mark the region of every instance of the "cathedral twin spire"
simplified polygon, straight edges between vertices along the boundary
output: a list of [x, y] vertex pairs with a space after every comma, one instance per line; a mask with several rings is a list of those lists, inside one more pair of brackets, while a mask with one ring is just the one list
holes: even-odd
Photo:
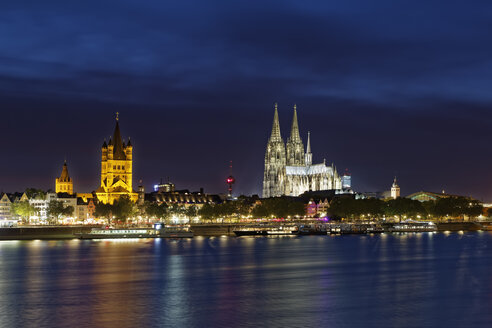
[[[278, 105], [279, 104], [275, 103], [275, 107], [274, 116], [271, 135], [270, 137], [270, 141], [282, 141], [281, 133], [280, 128], [278, 112]], [[294, 111], [291, 129], [290, 137], [288, 138], [288, 142], [290, 141], [294, 141], [296, 142], [301, 141], [298, 124], [296, 105], [294, 105]]]
[[296, 142], [301, 140], [299, 131], [297, 115], [296, 105], [294, 105], [294, 111], [292, 123], [291, 127], [291, 131], [290, 135], [289, 140], [296, 141]]
[[[287, 165], [299, 166], [304, 165], [312, 165], [312, 155], [310, 149], [310, 141], [308, 135], [308, 150], [306, 154], [304, 152], [304, 145], [300, 136], [298, 120], [297, 115], [297, 108], [295, 104], [294, 107], [293, 117], [292, 121], [290, 135], [287, 140], [286, 147], [286, 159]], [[278, 106], [275, 102], [275, 109], [272, 130], [269, 142], [272, 143], [283, 142], [281, 136], [278, 112]]]
[[276, 102], [275, 104], [275, 108], [274, 117], [271, 135], [270, 140], [274, 142], [283, 141], [281, 137], [280, 127], [278, 113], [278, 106]]

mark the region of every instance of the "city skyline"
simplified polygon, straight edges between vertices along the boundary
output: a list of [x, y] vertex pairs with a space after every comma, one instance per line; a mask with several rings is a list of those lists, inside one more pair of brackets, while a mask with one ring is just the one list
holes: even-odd
[[229, 161], [233, 160], [234, 194], [261, 194], [264, 148], [268, 139], [274, 102], [279, 102], [280, 126], [289, 127], [293, 104], [297, 104], [301, 136], [312, 133], [313, 162], [335, 162], [340, 173], [347, 168], [353, 175], [353, 188], [358, 191], [389, 190], [396, 174], [403, 195], [422, 190], [467, 195], [486, 201], [492, 200], [489, 145], [492, 100], [487, 85], [491, 70], [488, 59], [492, 49], [488, 41], [490, 3], [469, 7], [461, 3], [396, 4], [384, 1], [373, 5], [359, 0], [334, 5], [315, 1], [308, 4], [268, 1], [262, 5], [218, 2], [211, 6], [198, 2], [175, 3], [172, 7], [156, 2], [143, 6], [136, 2], [113, 3], [105, 2], [94, 11], [94, 3], [70, 4], [49, 1], [42, 4], [6, 4], [0, 15], [0, 33], [4, 46], [0, 54], [0, 130], [4, 143], [0, 165], [0, 188], [7, 192], [33, 187], [54, 189], [54, 182], [66, 158], [76, 191], [88, 192], [98, 188], [101, 140], [110, 136], [115, 112], [120, 112], [123, 137], [131, 136], [134, 147], [134, 185], [141, 179], [148, 190], [155, 183], [168, 177], [178, 188], [226, 193]]

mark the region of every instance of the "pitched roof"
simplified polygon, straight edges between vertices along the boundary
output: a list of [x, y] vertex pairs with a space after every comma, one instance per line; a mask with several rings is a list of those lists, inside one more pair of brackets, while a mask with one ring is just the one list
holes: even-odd
[[117, 121], [114, 132], [113, 139], [114, 146], [113, 153], [113, 158], [117, 160], [125, 160], [126, 156], [124, 150], [124, 145], [121, 136], [118, 119]]
[[59, 181], [64, 182], [69, 182], [70, 180], [70, 179], [66, 162], [66, 160], [63, 165], [62, 172], [60, 176]]

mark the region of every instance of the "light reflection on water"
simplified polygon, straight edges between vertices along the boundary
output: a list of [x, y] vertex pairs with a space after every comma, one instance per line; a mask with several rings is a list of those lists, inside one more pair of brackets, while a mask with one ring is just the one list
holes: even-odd
[[455, 327], [492, 325], [492, 315], [489, 310], [492, 305], [492, 233], [389, 234], [354, 236], [317, 236], [261, 238], [203, 237], [179, 240], [153, 239], [81, 241], [0, 241], [0, 326], [11, 327], [43, 326], [56, 327], [207, 327], [267, 326], [278, 327], [351, 327], [442, 326]]

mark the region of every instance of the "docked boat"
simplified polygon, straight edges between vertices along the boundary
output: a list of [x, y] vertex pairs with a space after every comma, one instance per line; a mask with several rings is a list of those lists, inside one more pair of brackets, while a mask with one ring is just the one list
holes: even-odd
[[308, 225], [303, 224], [298, 227], [298, 234], [301, 235], [326, 235], [327, 233], [327, 225], [323, 224], [316, 224], [312, 225], [306, 224]]
[[193, 232], [186, 226], [166, 226], [158, 223], [152, 228], [124, 228], [120, 229], [104, 228], [94, 228], [89, 232], [76, 234], [77, 238], [82, 239], [110, 239], [133, 238], [193, 238]]
[[399, 223], [396, 223], [388, 227], [387, 230], [389, 232], [433, 232], [437, 231], [437, 227], [434, 222], [426, 221], [418, 221], [406, 220], [408, 221], [403, 221]]
[[265, 236], [286, 235], [296, 235], [298, 232], [298, 226], [246, 226], [244, 227], [239, 227], [233, 230], [234, 234], [237, 236]]
[[356, 223], [351, 224], [332, 224], [327, 230], [327, 234], [365, 234], [380, 233], [384, 232], [383, 228], [378, 224]]

